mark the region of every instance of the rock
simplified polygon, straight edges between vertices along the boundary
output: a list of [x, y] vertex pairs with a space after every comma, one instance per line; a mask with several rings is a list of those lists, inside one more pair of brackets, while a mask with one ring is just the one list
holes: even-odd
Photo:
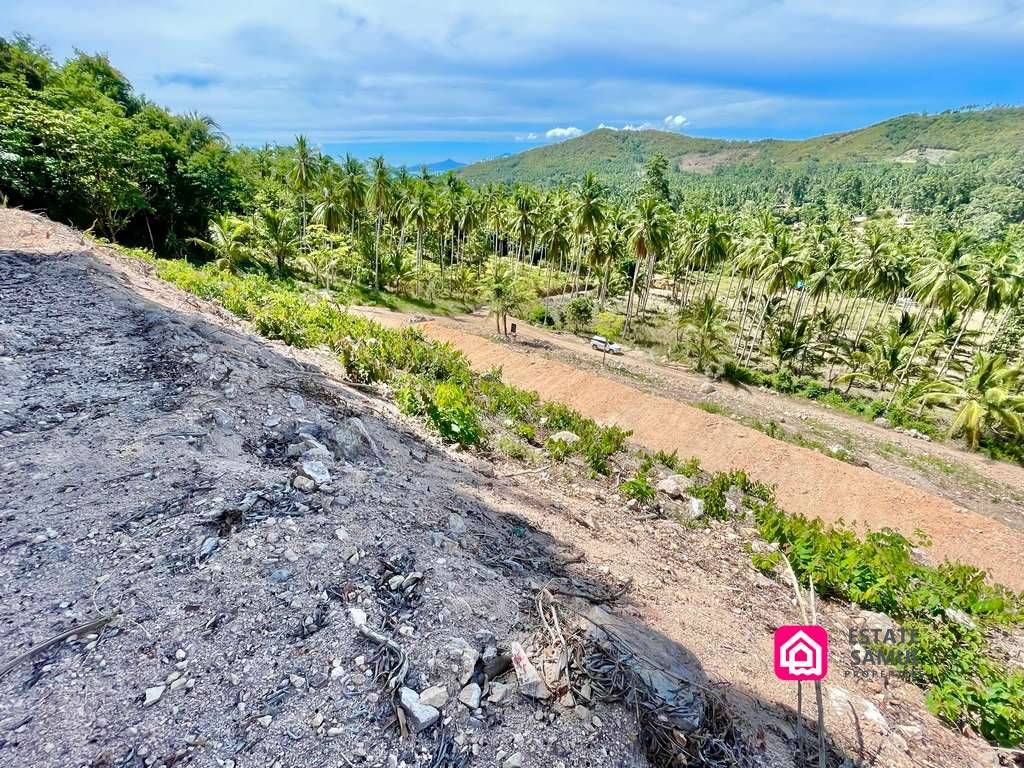
[[505, 759], [502, 763], [502, 768], [522, 768], [524, 759], [522, 753], [516, 752]]
[[476, 671], [477, 663], [480, 657], [479, 653], [475, 648], [467, 647], [462, 650], [460, 658], [462, 666], [460, 677], [460, 685], [467, 685], [472, 679]]
[[400, 689], [400, 704], [407, 717], [408, 724], [414, 733], [418, 733], [434, 724], [440, 717], [440, 712], [437, 708], [422, 703], [418, 694], [410, 688], [404, 687]]
[[490, 684], [488, 700], [494, 704], [500, 704], [508, 700], [511, 693], [511, 686], [498, 682], [494, 682]]
[[549, 440], [561, 442], [568, 446], [572, 446], [579, 442], [581, 438], [577, 435], [569, 431], [560, 431], [550, 436]]
[[480, 686], [475, 683], [471, 683], [463, 688], [459, 695], [459, 701], [470, 709], [477, 709], [480, 705], [482, 693]]
[[828, 446], [827, 450], [831, 455], [835, 456], [840, 457], [847, 454], [847, 450], [844, 445], [838, 444], [835, 444]]
[[176, 650], [175, 655], [176, 660], [181, 661], [185, 660], [187, 657], [187, 652], [183, 649], [180, 648]]
[[295, 562], [299, 559], [299, 555], [290, 548], [286, 548], [283, 553], [283, 558], [289, 562]]
[[350, 417], [342, 424], [326, 432], [325, 439], [330, 445], [336, 458], [340, 460], [351, 461], [357, 458], [366, 451], [375, 453], [375, 449], [367, 431], [361, 420], [356, 417]]
[[199, 365], [206, 363], [209, 359], [209, 355], [205, 353], [198, 352], [192, 354], [191, 358], [193, 362]]
[[305, 493], [313, 493], [316, 489], [316, 485], [314, 481], [303, 475], [298, 475], [293, 479], [292, 484], [295, 489]]
[[233, 418], [224, 410], [220, 408], [215, 408], [212, 413], [212, 419], [217, 426], [227, 429], [230, 429], [233, 425]]
[[695, 520], [703, 517], [705, 509], [703, 500], [694, 497], [689, 499], [689, 508], [686, 516], [690, 519]]
[[335, 538], [340, 541], [344, 541], [348, 539], [349, 535], [346, 529], [342, 527], [337, 527], [334, 532]]
[[701, 394], [710, 394], [715, 392], [716, 388], [711, 382], [706, 382], [701, 385], [700, 390]]
[[892, 424], [890, 420], [884, 417], [880, 416], [873, 420], [873, 423], [878, 426], [885, 428], [891, 428]]
[[512, 660], [520, 687], [520, 692], [529, 697], [544, 700], [551, 698], [551, 693], [540, 674], [530, 661], [522, 645], [514, 641], [511, 645]]
[[449, 515], [448, 526], [450, 532], [457, 537], [463, 535], [466, 531], [466, 524], [464, 518], [460, 515], [456, 513], [452, 513]]
[[671, 498], [680, 500], [686, 498], [686, 492], [693, 483], [691, 479], [684, 475], [680, 474], [674, 474], [660, 481], [656, 487], [658, 491], [665, 494]]
[[436, 685], [422, 691], [419, 695], [419, 702], [424, 705], [440, 709], [448, 703], [449, 695], [447, 688], [441, 685]]
[[206, 559], [217, 549], [220, 544], [220, 539], [214, 535], [209, 537], [205, 538], [200, 547], [198, 554], [198, 559]]
[[276, 569], [270, 575], [270, 580], [274, 583], [285, 583], [290, 577], [290, 571], [286, 569]]
[[152, 706], [160, 700], [165, 690], [165, 685], [158, 685], [145, 689], [145, 696], [143, 705], [146, 707]]
[[302, 475], [310, 479], [317, 486], [323, 485], [330, 482], [331, 478], [330, 472], [324, 463], [319, 460], [315, 460], [304, 459], [300, 464], [300, 471]]
[[305, 409], [305, 400], [300, 394], [292, 394], [288, 400], [289, 405], [294, 411], [300, 412]]
[[327, 544], [318, 542], [316, 543], [311, 543], [307, 548], [307, 552], [310, 556], [317, 557], [321, 557], [327, 549]]
[[959, 609], [952, 607], [948, 607], [943, 611], [947, 619], [968, 629], [972, 630], [976, 628], [976, 624], [967, 613]]
[[266, 715], [257, 718], [257, 722], [264, 728], [268, 728], [271, 724], [274, 718], [270, 715]]

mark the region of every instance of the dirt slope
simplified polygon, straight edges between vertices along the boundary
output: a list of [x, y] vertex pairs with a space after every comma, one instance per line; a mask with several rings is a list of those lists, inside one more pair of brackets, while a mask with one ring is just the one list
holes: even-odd
[[[624, 596], [611, 601], [616, 611], [690, 650], [694, 674], [721, 693], [762, 766], [792, 766], [795, 728], [794, 691], [771, 674], [771, 632], [797, 618], [784, 587], [756, 574], [742, 548], [752, 534], [740, 524], [695, 529], [637, 519], [612, 493], [569, 468], [539, 473], [446, 449], [377, 398], [337, 385], [338, 366], [326, 355], [299, 353], [250, 337], [240, 323], [151, 277], [144, 266], [87, 245], [72, 231], [20, 212], [0, 210], [0, 675], [0, 766], [34, 766], [389, 766], [642, 766], [632, 709], [591, 700], [574, 707], [539, 703], [525, 696], [511, 673], [494, 677], [512, 686], [507, 699], [484, 677], [485, 698], [475, 710], [458, 701], [467, 653], [508, 649], [515, 640], [536, 648], [535, 587], [555, 584]], [[824, 698], [834, 764], [992, 766], [995, 753], [976, 739], [960, 737], [926, 712], [919, 689], [893, 680], [884, 685], [855, 678], [842, 642], [847, 628], [878, 620], [849, 607], [826, 605], [821, 619], [837, 638]], [[360, 607], [408, 658], [407, 687], [442, 686], [441, 720], [415, 738], [400, 738], [387, 682], [398, 667], [351, 620], [351, 608]], [[317, 433], [327, 449], [310, 448], [330, 469], [315, 488], [296, 475], [295, 435]]]
[[779, 500], [787, 510], [830, 521], [841, 519], [873, 528], [892, 527], [911, 537], [920, 529], [933, 539], [932, 558], [958, 560], [990, 569], [998, 580], [1017, 589], [1024, 589], [1024, 533], [909, 486], [805, 448], [779, 441], [727, 419], [566, 364], [516, 350], [441, 322], [423, 326], [431, 337], [450, 342], [464, 352], [479, 371], [500, 365], [505, 381], [537, 391], [543, 398], [569, 403], [586, 415], [605, 423], [614, 423], [633, 431], [633, 439], [651, 450], [678, 451], [680, 456], [698, 456], [704, 466], [717, 471], [740, 467], [761, 481], [777, 484]]

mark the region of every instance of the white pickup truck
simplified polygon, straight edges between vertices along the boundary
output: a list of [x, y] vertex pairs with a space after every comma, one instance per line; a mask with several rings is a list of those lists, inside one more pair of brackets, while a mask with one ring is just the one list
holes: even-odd
[[593, 336], [590, 341], [590, 346], [595, 350], [615, 355], [619, 355], [623, 354], [623, 349], [619, 344], [611, 342], [601, 336]]

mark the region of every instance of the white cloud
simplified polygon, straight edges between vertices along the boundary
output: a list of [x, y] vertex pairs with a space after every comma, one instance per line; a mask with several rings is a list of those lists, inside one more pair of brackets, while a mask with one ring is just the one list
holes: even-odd
[[686, 117], [680, 114], [666, 116], [664, 119], [664, 125], [670, 130], [679, 130], [690, 121]]
[[573, 138], [583, 135], [584, 132], [575, 126], [552, 128], [545, 133], [545, 138], [558, 140], [562, 139]]
[[659, 128], [654, 123], [647, 122], [636, 124], [628, 123], [621, 129], [625, 131], [641, 131], [656, 130]]
[[515, 141], [519, 142], [530, 141], [537, 141], [539, 138], [538, 134], [534, 132], [530, 132], [524, 135], [515, 135]]
[[604, 129], [615, 131], [620, 130], [616, 126], [608, 125], [602, 122], [597, 126], [597, 130]]

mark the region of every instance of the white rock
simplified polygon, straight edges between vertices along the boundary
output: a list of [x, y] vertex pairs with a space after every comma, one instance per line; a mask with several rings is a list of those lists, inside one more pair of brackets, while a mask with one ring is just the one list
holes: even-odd
[[144, 706], [148, 707], [153, 705], [160, 700], [165, 690], [165, 685], [159, 685], [157, 686], [150, 687], [145, 690], [145, 695]]

